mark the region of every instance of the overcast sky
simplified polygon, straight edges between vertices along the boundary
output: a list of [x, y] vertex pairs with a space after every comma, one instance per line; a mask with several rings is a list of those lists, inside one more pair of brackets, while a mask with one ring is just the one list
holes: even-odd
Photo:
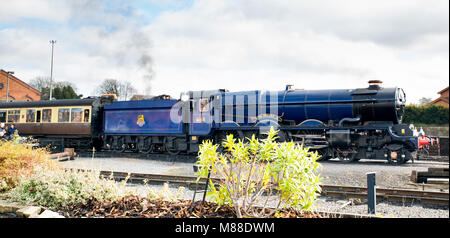
[[294, 84], [296, 88], [313, 89], [329, 89], [366, 87], [368, 80], [377, 79], [383, 81], [385, 87], [401, 87], [405, 89], [408, 101], [415, 104], [421, 97], [438, 98], [437, 92], [448, 86], [449, 74], [449, 0], [412, 0], [376, 1], [348, 0], [344, 1], [254, 0], [72, 0], [0, 0], [1, 5], [0, 12], [0, 68], [15, 71], [15, 75], [27, 83], [36, 76], [50, 76], [51, 46], [49, 40], [56, 40], [54, 71], [55, 80], [73, 82], [84, 96], [95, 95], [95, 89], [102, 80], [108, 78], [131, 81], [141, 94], [169, 94], [177, 98], [182, 91], [225, 88], [231, 91], [262, 89], [267, 90], [284, 90], [286, 84]]

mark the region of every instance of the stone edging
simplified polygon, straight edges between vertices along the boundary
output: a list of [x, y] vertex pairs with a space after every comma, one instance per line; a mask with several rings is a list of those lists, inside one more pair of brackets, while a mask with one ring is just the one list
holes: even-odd
[[3, 200], [0, 200], [0, 214], [3, 213], [14, 213], [18, 215], [18, 217], [25, 218], [64, 218], [64, 216], [50, 210], [45, 210], [40, 207], [36, 206], [25, 206], [15, 203], [7, 202]]

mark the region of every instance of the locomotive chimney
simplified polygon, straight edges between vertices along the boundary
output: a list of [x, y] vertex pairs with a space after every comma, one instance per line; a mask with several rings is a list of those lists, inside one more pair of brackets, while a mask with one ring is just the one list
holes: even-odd
[[369, 85], [368, 89], [378, 90], [382, 88], [381, 87], [382, 81], [378, 80], [371, 80], [367, 83], [369, 83]]

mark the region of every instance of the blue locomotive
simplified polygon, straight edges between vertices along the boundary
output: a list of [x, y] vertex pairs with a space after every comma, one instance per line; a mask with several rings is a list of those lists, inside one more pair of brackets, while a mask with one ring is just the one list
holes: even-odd
[[102, 116], [98, 119], [103, 121], [102, 134], [94, 137], [101, 138], [102, 149], [121, 151], [131, 150], [136, 152], [177, 154], [182, 153], [197, 153], [201, 142], [206, 139], [211, 139], [218, 143], [231, 133], [237, 138], [244, 139], [254, 134], [261, 137], [272, 126], [279, 130], [279, 141], [294, 141], [319, 152], [322, 160], [337, 158], [347, 161], [356, 161], [363, 158], [372, 159], [386, 159], [393, 164], [401, 164], [413, 158], [413, 154], [417, 149], [417, 138], [408, 126], [401, 124], [406, 98], [402, 88], [383, 88], [380, 81], [370, 81], [368, 88], [328, 90], [298, 90], [289, 85], [283, 91], [258, 91], [228, 92], [227, 90], [191, 91], [181, 94], [179, 101], [165, 97], [151, 100], [131, 101], [117, 101], [103, 105]]

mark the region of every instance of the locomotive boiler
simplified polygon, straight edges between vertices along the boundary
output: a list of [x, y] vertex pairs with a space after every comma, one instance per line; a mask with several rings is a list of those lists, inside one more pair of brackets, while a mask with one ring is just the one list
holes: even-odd
[[381, 81], [370, 81], [370, 86], [367, 88], [356, 89], [326, 90], [294, 90], [288, 87], [284, 93], [280, 92], [282, 96], [280, 106], [281, 115], [286, 120], [293, 120], [298, 123], [311, 119], [320, 121], [326, 124], [333, 124], [337, 122], [341, 124], [350, 123], [376, 121], [387, 121], [396, 124], [401, 123], [405, 101], [405, 94], [401, 88], [380, 88]]

